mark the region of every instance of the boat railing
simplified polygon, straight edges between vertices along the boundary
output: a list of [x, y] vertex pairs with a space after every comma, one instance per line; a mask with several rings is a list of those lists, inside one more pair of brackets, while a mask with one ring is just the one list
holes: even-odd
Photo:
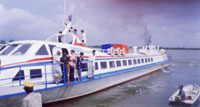
[[[52, 64], [47, 64], [41, 65], [44, 69], [41, 74], [37, 74], [27, 75], [24, 76], [25, 73], [24, 72], [22, 68], [24, 67], [22, 66], [17, 66], [18, 70], [18, 74], [16, 74], [17, 76], [9, 78], [1, 78], [0, 81], [1, 83], [5, 83], [6, 84], [1, 84], [0, 88], [1, 87], [14, 87], [23, 86], [23, 82], [26, 81], [30, 81], [34, 82], [35, 86], [38, 85], [45, 85], [45, 89], [49, 88], [48, 87], [48, 85], [52, 84], [56, 84], [55, 81], [54, 77], [53, 64], [51, 63]], [[64, 85], [67, 83], [66, 78], [67, 78], [64, 71], [65, 70], [65, 66], [63, 66], [62, 72], [62, 76], [59, 80], [59, 86]], [[52, 65], [52, 72], [47, 72], [47, 65]], [[84, 68], [79, 67], [80, 71], [82, 71], [83, 72], [88, 70], [88, 67], [87, 66]], [[39, 77], [38, 76], [43, 78], [41, 79], [42, 78], [35, 79], [37, 78], [31, 79], [31, 77]], [[39, 65], [32, 65], [32, 67], [37, 66]], [[86, 60], [85, 62], [84, 60], [84, 64], [87, 64]], [[0, 70], [1, 73], [5, 71]], [[25, 79], [25, 78], [29, 78], [30, 79]]]

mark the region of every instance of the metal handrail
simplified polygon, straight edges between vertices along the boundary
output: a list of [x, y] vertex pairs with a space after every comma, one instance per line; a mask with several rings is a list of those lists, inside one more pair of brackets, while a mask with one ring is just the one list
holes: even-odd
[[[45, 64], [43, 65], [44, 69], [43, 73], [39, 74], [30, 75], [22, 76], [22, 66], [19, 66], [15, 68], [19, 68], [19, 76], [14, 77], [10, 78], [6, 78], [0, 79], [0, 81], [4, 81], [9, 80], [13, 81], [14, 78], [20, 79], [15, 81], [19, 81], [19, 85], [16, 84], [16, 86], [22, 86], [22, 81], [25, 79], [22, 79], [27, 77], [34, 76], [38, 76], [42, 75], [42, 77], [45, 76], [45, 77], [44, 81], [37, 82], [37, 84], [45, 84], [45, 89], [49, 88], [48, 87], [47, 84], [52, 83], [55, 81], [53, 80], [54, 81], [49, 80], [48, 82], [48, 75], [53, 75], [54, 72], [48, 73], [47, 72], [46, 66], [50, 64]], [[63, 66], [63, 68], [62, 72], [63, 78], [60, 79], [60, 81], [64, 81], [63, 86], [66, 82], [65, 72], [64, 69], [65, 71], [65, 66]], [[81, 71], [85, 69], [89, 69], [87, 68], [81, 68], [81, 66], [79, 66], [79, 68]], [[37, 65], [32, 65], [35, 66], [39, 66]], [[87, 63], [86, 61], [85, 63]], [[54, 65], [53, 63], [52, 65]]]

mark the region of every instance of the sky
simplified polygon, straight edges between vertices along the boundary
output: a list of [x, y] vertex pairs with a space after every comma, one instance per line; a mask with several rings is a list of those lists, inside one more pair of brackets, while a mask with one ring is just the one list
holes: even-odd
[[[72, 15], [73, 19], [73, 24], [77, 25], [78, 33], [81, 39], [80, 31], [81, 29], [85, 30], [87, 38], [87, 45], [98, 45], [110, 43], [118, 43], [127, 44], [131, 46], [141, 46], [145, 45], [149, 42], [152, 42], [153, 44], [168, 47], [200, 47], [200, 0], [66, 0], [65, 6], [66, 12], [65, 11], [66, 16]], [[16, 40], [44, 40], [50, 36], [64, 29], [63, 22], [66, 18], [64, 14], [64, 0], [0, 0], [0, 40], [4, 39], [7, 41], [11, 39]]]

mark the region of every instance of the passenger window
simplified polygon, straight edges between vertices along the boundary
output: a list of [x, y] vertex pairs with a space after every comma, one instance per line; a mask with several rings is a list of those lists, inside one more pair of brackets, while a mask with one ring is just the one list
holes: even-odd
[[117, 66], [118, 67], [122, 66], [121, 65], [121, 61], [119, 59], [117, 62], [116, 60]]
[[133, 59], [133, 63], [136, 64], [137, 64], [136, 59]]
[[49, 45], [49, 50], [50, 48], [51, 55], [53, 55], [53, 48], [57, 46], [53, 45]]
[[15, 76], [12, 80], [13, 81], [24, 80], [24, 71], [22, 70], [20, 70]]
[[140, 63], [140, 59], [137, 59], [138, 63], [139, 65]]
[[95, 70], [98, 70], [98, 62], [95, 62]]
[[148, 58], [148, 62], [150, 62], [150, 58]]
[[145, 58], [145, 62], [148, 62], [147, 59], [148, 58]]
[[127, 61], [125, 60], [123, 60], [123, 66], [127, 66]]
[[128, 60], [128, 64], [131, 65], [132, 65], [132, 60]]
[[144, 59], [142, 57], [141, 62], [144, 63]]
[[114, 61], [111, 61], [109, 62], [110, 68], [114, 68], [115, 66], [115, 65]]
[[[87, 63], [83, 63], [82, 67], [82, 71], [88, 71], [88, 64]], [[96, 65], [95, 66], [96, 68]]]
[[107, 67], [107, 63], [105, 62], [100, 62], [101, 68], [102, 69], [106, 69]]
[[31, 79], [36, 78], [41, 78], [42, 76], [42, 74], [41, 69], [33, 69], [31, 70], [30, 71], [30, 75]]
[[37, 51], [36, 55], [48, 55], [47, 49], [46, 49], [45, 45], [42, 45], [38, 51]]
[[153, 58], [151, 58], [152, 63], [153, 62]]

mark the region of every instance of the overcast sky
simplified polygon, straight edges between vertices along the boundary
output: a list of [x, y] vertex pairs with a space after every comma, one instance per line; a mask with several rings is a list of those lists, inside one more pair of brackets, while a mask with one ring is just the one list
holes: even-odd
[[[163, 46], [176, 47], [176, 46], [183, 47], [200, 47], [200, 0], [66, 0], [66, 14], [68, 15], [73, 14], [73, 21], [79, 25], [77, 28], [78, 30], [84, 29], [86, 33], [88, 45], [96, 45], [108, 43], [121, 43], [131, 45], [131, 46], [136, 45], [141, 46], [146, 44], [150, 40], [155, 44]], [[21, 40], [44, 40], [48, 37], [59, 31], [64, 29], [62, 24], [64, 16], [63, 7], [63, 0], [0, 0], [0, 40], [3, 39], [10, 40], [8, 39]], [[76, 15], [76, 9], [77, 11], [77, 18]]]

